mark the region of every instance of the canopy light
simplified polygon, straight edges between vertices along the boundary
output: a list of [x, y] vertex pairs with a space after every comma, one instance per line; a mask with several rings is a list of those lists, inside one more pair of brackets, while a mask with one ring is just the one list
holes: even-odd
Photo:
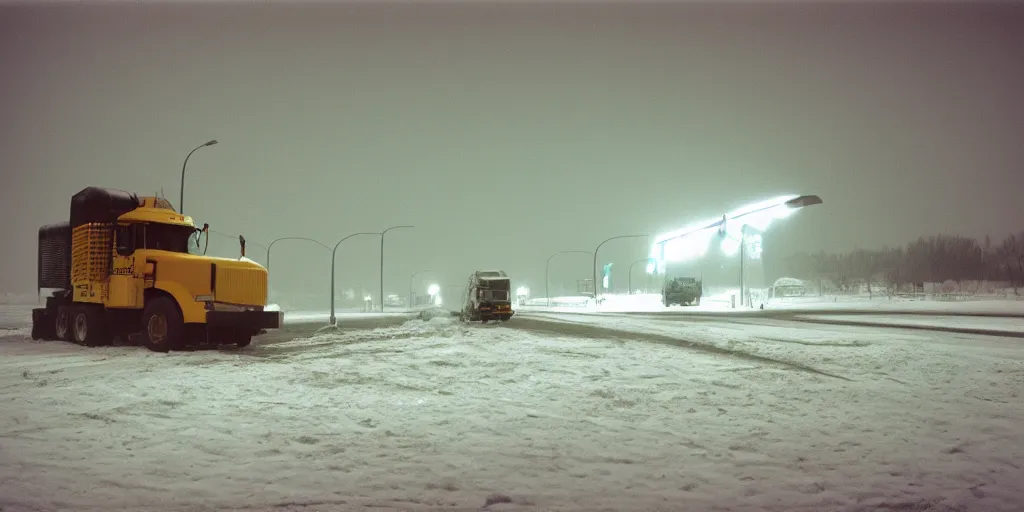
[[761, 252], [761, 238], [759, 233], [755, 239], [748, 239], [744, 232], [747, 226], [758, 232], [764, 232], [773, 221], [786, 218], [799, 208], [823, 203], [822, 199], [816, 195], [788, 195], [750, 204], [730, 212], [715, 220], [708, 220], [657, 236], [651, 250], [650, 256], [657, 262], [653, 265], [648, 265], [648, 273], [665, 273], [665, 262], [679, 262], [697, 259], [705, 255], [712, 241], [717, 238], [721, 240], [721, 249], [727, 254], [735, 254], [743, 243], [747, 243], [759, 259]]

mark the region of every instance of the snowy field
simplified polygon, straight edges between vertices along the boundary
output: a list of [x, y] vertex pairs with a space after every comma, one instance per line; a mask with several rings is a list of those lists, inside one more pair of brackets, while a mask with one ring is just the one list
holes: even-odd
[[460, 325], [448, 317], [406, 321], [396, 317], [387, 328], [329, 330], [291, 341], [257, 341], [248, 349], [157, 354], [135, 347], [84, 348], [60, 342], [30, 342], [24, 312], [9, 307], [0, 318], [0, 400], [0, 507], [3, 511], [290, 510], [519, 510], [1019, 511], [1024, 500], [1024, 343], [1019, 339], [847, 326], [810, 325], [771, 319], [713, 320], [634, 318], [531, 313], [503, 325]]

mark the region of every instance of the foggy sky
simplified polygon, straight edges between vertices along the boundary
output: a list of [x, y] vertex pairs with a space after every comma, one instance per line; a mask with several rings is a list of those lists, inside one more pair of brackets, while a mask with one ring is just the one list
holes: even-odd
[[[409, 223], [417, 227], [387, 234], [386, 292], [407, 293], [410, 273], [428, 268], [439, 272], [417, 283], [460, 284], [476, 268], [504, 268], [518, 283], [541, 289], [545, 258], [558, 250], [590, 250], [609, 235], [666, 231], [772, 195], [818, 193], [826, 202], [771, 228], [764, 257], [803, 250], [874, 248], [937, 232], [998, 237], [1024, 228], [1021, 198], [1024, 120], [1024, 9], [980, 4], [882, 5], [739, 4], [495, 5], [202, 6], [204, 5], [0, 7], [0, 109], [3, 125], [0, 239], [4, 240], [0, 291], [34, 291], [37, 227], [67, 219], [70, 196], [88, 185], [112, 187], [148, 194], [161, 189], [176, 205], [182, 160], [193, 147], [215, 137], [221, 144], [195, 152], [186, 177], [185, 213], [225, 234], [245, 233], [255, 260], [265, 260], [259, 245], [281, 236], [309, 236], [331, 244], [350, 233]], [[276, 286], [327, 294], [328, 252], [312, 244], [284, 242], [274, 246], [272, 278]], [[376, 294], [379, 238], [350, 239], [339, 250], [339, 288], [362, 287]], [[601, 260], [624, 266], [648, 253], [642, 240], [605, 244]], [[565, 285], [590, 274], [586, 256], [557, 257], [551, 276]], [[236, 255], [235, 241], [214, 234], [210, 253]]]

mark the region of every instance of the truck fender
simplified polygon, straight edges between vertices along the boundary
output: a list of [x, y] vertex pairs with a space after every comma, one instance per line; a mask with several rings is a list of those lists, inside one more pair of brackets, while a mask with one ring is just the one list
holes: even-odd
[[157, 280], [154, 284], [153, 288], [158, 289], [168, 294], [176, 301], [181, 312], [185, 323], [206, 323], [206, 312], [204, 303], [195, 301], [194, 297], [190, 294], [186, 288], [178, 282]]

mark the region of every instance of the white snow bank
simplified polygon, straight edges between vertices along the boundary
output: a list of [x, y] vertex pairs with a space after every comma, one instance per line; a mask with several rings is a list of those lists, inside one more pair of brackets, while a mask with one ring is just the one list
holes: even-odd
[[585, 296], [561, 296], [548, 298], [540, 297], [531, 298], [526, 300], [524, 306], [529, 307], [587, 307], [590, 303], [592, 298]]
[[973, 329], [1011, 332], [1024, 332], [1024, 318], [979, 317], [963, 316], [921, 315], [823, 315], [816, 314], [812, 315], [798, 315], [797, 318], [863, 323], [885, 324], [909, 326], [932, 326], [944, 328]]
[[808, 299], [793, 301], [788, 299], [770, 302], [764, 307], [768, 309], [791, 310], [824, 309], [842, 311], [868, 311], [875, 310], [900, 312], [969, 313], [1004, 314], [1020, 315], [1024, 313], [1024, 301], [1014, 300], [985, 299], [958, 301], [916, 300], [878, 298], [874, 300], [852, 301], [845, 302], [841, 301], [833, 302], [825, 300]]
[[[1024, 300], [980, 298], [958, 301], [928, 300], [876, 297], [870, 301], [866, 296], [856, 300], [845, 298], [841, 300], [834, 298], [810, 297], [772, 299], [765, 304], [765, 309], [774, 310], [900, 311], [952, 313], [1024, 314]], [[563, 297], [552, 298], [550, 307], [545, 307], [545, 298], [530, 299], [522, 309], [533, 311], [565, 311], [636, 312], [659, 311], [669, 309], [692, 312], [713, 311], [749, 311], [754, 308], [739, 305], [738, 298], [734, 309], [732, 293], [704, 294], [699, 306], [665, 308], [661, 303], [659, 294], [605, 294], [601, 305], [596, 307], [588, 297], [567, 298]]]
[[[309, 323], [321, 322], [328, 323], [330, 316], [330, 312], [308, 311], [286, 311], [284, 315], [284, 324]], [[340, 310], [335, 313], [336, 318], [354, 319], [375, 318], [388, 318], [409, 317], [415, 314], [414, 312], [366, 312], [355, 310]]]
[[444, 319], [450, 320], [454, 317], [451, 312], [445, 309], [436, 307], [434, 308], [426, 309], [422, 310], [419, 314], [419, 318], [423, 320]]

